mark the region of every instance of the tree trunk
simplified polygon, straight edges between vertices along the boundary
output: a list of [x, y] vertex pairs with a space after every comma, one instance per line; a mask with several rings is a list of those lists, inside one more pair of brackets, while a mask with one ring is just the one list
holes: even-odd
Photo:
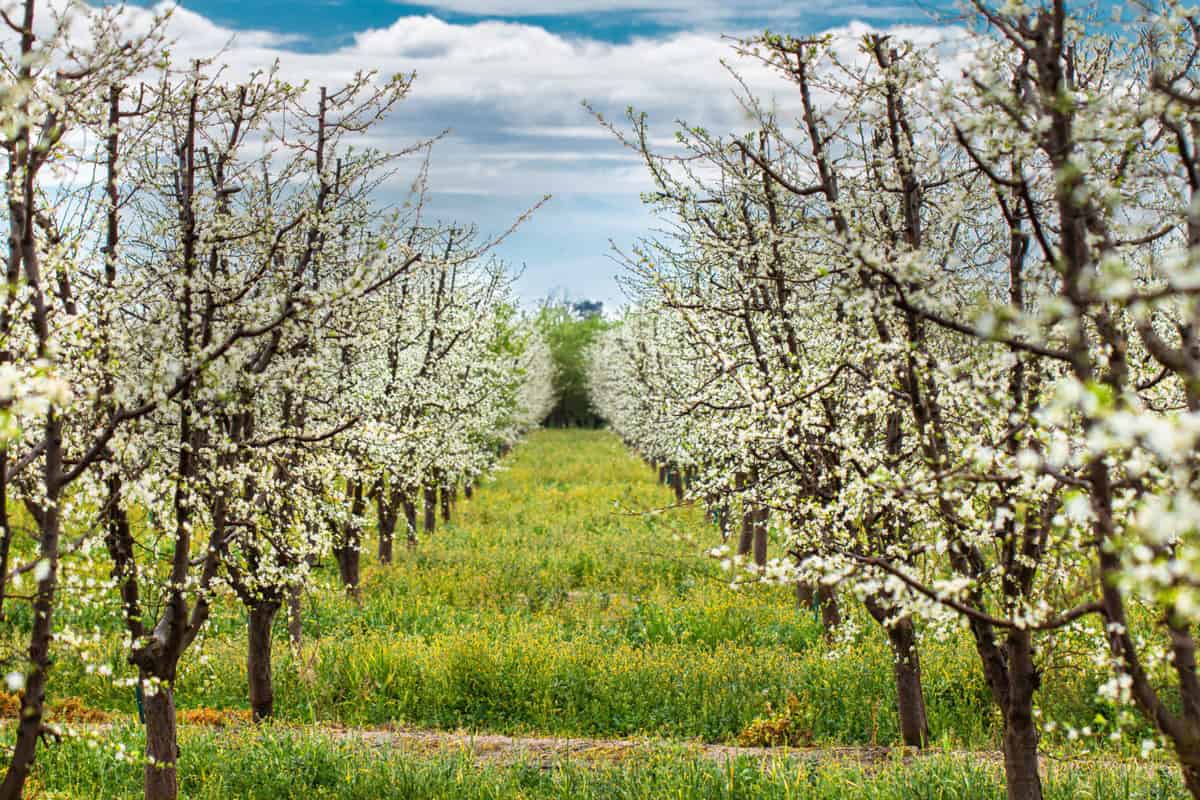
[[[41, 731], [45, 697], [45, 671], [36, 668], [27, 679], [25, 690], [21, 699], [21, 716], [17, 730], [17, 738], [3, 782], [0, 786], [0, 797], [4, 800], [20, 800], [31, 767], [34, 761], [38, 738]], [[44, 638], [48, 650], [49, 637], [48, 633]], [[35, 641], [41, 637], [36, 634], [32, 637]]]
[[274, 696], [272, 674], [272, 626], [281, 604], [277, 601], [262, 601], [249, 608], [247, 665], [250, 702], [254, 721], [262, 721], [272, 716]]
[[464, 484], [464, 488], [463, 490], [465, 499], [470, 500], [473, 496], [473, 483], [469, 481]]
[[381, 528], [379, 532], [378, 549], [378, 559], [381, 564], [391, 564], [393, 559], [393, 535], [392, 531]]
[[818, 590], [818, 601], [820, 605], [822, 623], [828, 639], [841, 625], [842, 618], [836, 594], [832, 587], [821, 585]]
[[1200, 749], [1187, 753], [1179, 752], [1178, 754], [1184, 782], [1186, 787], [1193, 798], [1200, 800]]
[[1042, 800], [1043, 795], [1039, 769], [1038, 743], [1039, 735], [1033, 716], [1033, 699], [1040, 680], [1033, 659], [1032, 637], [1029, 631], [1014, 630], [1007, 635], [1006, 647], [1008, 658], [1009, 684], [1007, 708], [1004, 708], [1004, 730], [1003, 745], [1008, 800]]
[[398, 513], [396, 493], [394, 490], [390, 492], [380, 488], [376, 496], [378, 539], [378, 557], [381, 564], [391, 564], [393, 557], [393, 542]]
[[841, 624], [841, 615], [835, 592], [832, 588], [819, 583], [815, 590], [811, 584], [799, 583], [796, 587], [797, 604], [802, 609], [813, 610], [814, 606], [819, 609], [820, 615], [826, 638], [830, 637]]
[[12, 533], [8, 517], [8, 454], [7, 447], [0, 447], [0, 621], [4, 620], [3, 605], [7, 588], [7, 577], [9, 569], [9, 556], [11, 547]]
[[754, 561], [757, 566], [762, 567], [766, 565], [767, 557], [767, 524], [769, 516], [769, 509], [764, 505], [760, 505], [757, 509], [754, 521], [754, 538], [753, 549]]
[[292, 647], [299, 653], [302, 642], [302, 600], [301, 596], [302, 588], [298, 583], [289, 587], [287, 591], [288, 618], [287, 624], [290, 642]]
[[754, 512], [748, 503], [743, 508], [740, 534], [736, 553], [740, 556], [745, 556], [750, 554], [753, 546], [755, 526], [754, 523], [755, 519]]
[[49, 566], [44, 575], [37, 580], [36, 591], [32, 604], [33, 620], [27, 653], [29, 669], [21, 702], [21, 718], [17, 727], [17, 736], [3, 782], [0, 786], [0, 800], [20, 800], [31, 767], [34, 761], [38, 740], [42, 731], [47, 673], [50, 663], [50, 646], [53, 635], [52, 616], [57, 585], [60, 527], [59, 505], [62, 458], [62, 424], [52, 410], [47, 416], [46, 433], [47, 442], [44, 469], [46, 496], [37, 519], [39, 534], [38, 556]]
[[360, 551], [358, 547], [350, 546], [340, 546], [333, 551], [338, 564], [340, 578], [349, 596], [354, 597], [359, 596], [360, 573]]
[[176, 766], [179, 753], [176, 728], [176, 716], [172, 686], [162, 682], [156, 686], [153, 694], [147, 693], [144, 698], [144, 712], [146, 732], [146, 756], [144, 794], [145, 800], [175, 800], [178, 795], [178, 784]]
[[442, 521], [444, 523], [449, 523], [451, 518], [451, 488], [443, 484], [440, 488], [440, 506]]
[[424, 488], [423, 496], [424, 502], [424, 533], [431, 534], [435, 531], [436, 525], [436, 506], [437, 490], [435, 486], [431, 484], [427, 484]]
[[406, 542], [410, 548], [415, 546], [416, 542], [416, 535], [418, 522], [417, 517], [417, 508], [415, 503], [409, 495], [405, 494], [401, 501], [405, 518], [406, 530]]
[[338, 546], [334, 548], [334, 554], [339, 566], [339, 574], [349, 596], [357, 598], [359, 594], [360, 576], [360, 561], [362, 532], [360, 527], [360, 520], [365, 510], [365, 498], [361, 481], [354, 481], [348, 486], [351, 496], [351, 519], [344, 524]]
[[876, 596], [867, 596], [864, 603], [872, 617], [883, 626], [893, 653], [893, 667], [897, 698], [897, 709], [902, 739], [905, 745], [920, 748], [925, 747], [929, 740], [928, 720], [924, 699], [915, 627], [909, 615], [900, 615], [890, 600]]
[[906, 616], [887, 630], [894, 657], [894, 673], [897, 695], [898, 712], [902, 739], [906, 745], [919, 748], [927, 746], [929, 739], [929, 731], [915, 631], [912, 620]]
[[1043, 795], [1039, 771], [1038, 744], [1038, 733], [1032, 717], [1032, 706], [1019, 713], [1014, 714], [1010, 709], [1010, 716], [1006, 721], [1003, 741], [1007, 795], [1008, 800], [1042, 800]]

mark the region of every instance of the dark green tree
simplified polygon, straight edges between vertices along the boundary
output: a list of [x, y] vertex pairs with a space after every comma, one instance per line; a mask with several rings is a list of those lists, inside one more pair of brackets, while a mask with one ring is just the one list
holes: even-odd
[[588, 395], [585, 372], [587, 351], [597, 335], [611, 324], [603, 318], [603, 302], [583, 300], [572, 303], [564, 300], [547, 300], [538, 312], [537, 323], [551, 350], [556, 369], [555, 381], [558, 403], [546, 422], [547, 427], [598, 427], [603, 422], [591, 405]]

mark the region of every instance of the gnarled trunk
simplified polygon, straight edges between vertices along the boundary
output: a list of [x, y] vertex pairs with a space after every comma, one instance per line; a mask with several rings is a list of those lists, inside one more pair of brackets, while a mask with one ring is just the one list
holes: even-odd
[[272, 674], [272, 630], [274, 620], [280, 608], [280, 603], [276, 600], [266, 600], [254, 604], [249, 608], [247, 665], [250, 703], [254, 721], [262, 721], [272, 716], [274, 696]]

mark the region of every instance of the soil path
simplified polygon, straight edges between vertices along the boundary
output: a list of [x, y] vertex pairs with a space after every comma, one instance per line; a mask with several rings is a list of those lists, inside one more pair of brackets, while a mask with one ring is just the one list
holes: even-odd
[[[378, 748], [397, 749], [418, 755], [466, 754], [482, 763], [501, 764], [522, 762], [548, 769], [564, 761], [595, 766], [654, 758], [658, 754], [689, 755], [721, 763], [740, 758], [759, 760], [764, 768], [780, 764], [816, 766], [835, 765], [877, 768], [900, 761], [906, 764], [922, 758], [959, 759], [1002, 768], [1003, 758], [1001, 752], [935, 749], [922, 752], [905, 747], [866, 746], [781, 748], [745, 747], [649, 739], [599, 739], [560, 737], [512, 736], [494, 734], [394, 728], [371, 729], [351, 728], [337, 729], [319, 728], [342, 742], [355, 742]], [[1114, 757], [1058, 759], [1042, 754], [1043, 772], [1053, 764], [1085, 765], [1091, 763], [1114, 766]], [[1146, 760], [1120, 759], [1123, 766], [1151, 770], [1162, 766]]]

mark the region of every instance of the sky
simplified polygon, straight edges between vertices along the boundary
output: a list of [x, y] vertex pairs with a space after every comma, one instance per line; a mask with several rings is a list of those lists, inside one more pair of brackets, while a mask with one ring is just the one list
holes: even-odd
[[[411, 94], [376, 133], [375, 145], [396, 150], [416, 140], [449, 131], [434, 148], [430, 166], [430, 212], [440, 220], [477, 224], [483, 233], [500, 233], [545, 195], [552, 197], [495, 251], [520, 274], [515, 289], [529, 306], [550, 294], [603, 301], [610, 310], [624, 304], [613, 247], [626, 251], [656, 226], [639, 197], [649, 186], [644, 166], [588, 113], [583, 102], [618, 120], [629, 107], [648, 114], [652, 135], [668, 143], [677, 119], [723, 133], [744, 124], [727, 61], [759, 96], [788, 100], [790, 88], [757, 65], [734, 57], [728, 37], [770, 30], [798, 35], [836, 29], [851, 33], [901, 26], [930, 33], [954, 19], [950, 0], [579, 0], [431, 0], [426, 4], [368, 0], [187, 0], [173, 12], [169, 29], [181, 58], [221, 51], [235, 73], [278, 60], [286, 77], [336, 85], [359, 69], [378, 69], [383, 74], [417, 72]], [[402, 198], [405, 186], [393, 185], [382, 190]]]

